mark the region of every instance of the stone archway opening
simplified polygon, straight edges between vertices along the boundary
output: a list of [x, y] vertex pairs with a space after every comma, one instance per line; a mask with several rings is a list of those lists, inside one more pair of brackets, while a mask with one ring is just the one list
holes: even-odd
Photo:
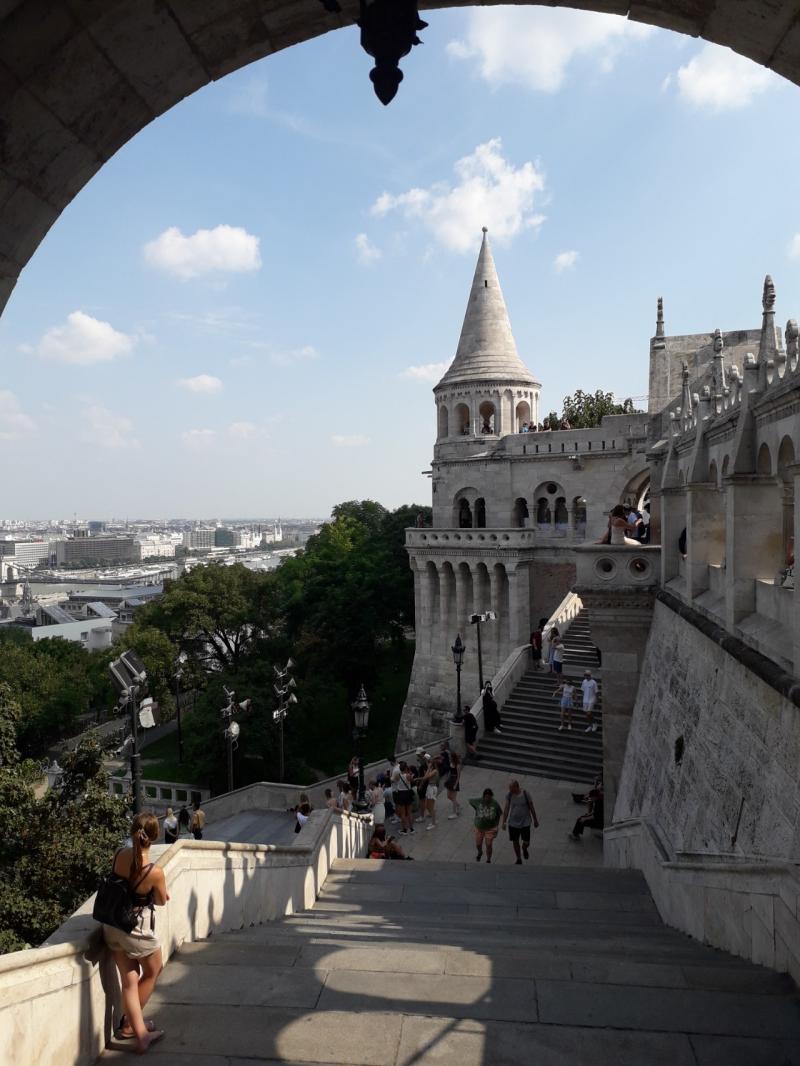
[[[224, 4], [165, 0], [157, 4], [134, 0], [109, 0], [104, 4], [58, 5], [57, 14], [41, 19], [39, 0], [13, 0], [0, 8], [4, 92], [0, 112], [3, 147], [0, 175], [0, 309], [4, 307], [24, 266], [65, 207], [115, 152], [153, 120], [202, 87], [271, 54], [344, 27], [353, 28], [360, 9], [357, 0], [342, 0], [340, 13], [306, 0], [232, 0]], [[649, 0], [645, 3], [622, 0], [610, 6], [616, 14], [728, 47], [800, 85], [800, 37], [795, 33], [796, 5], [756, 0], [729, 6], [706, 0]], [[585, 0], [581, 8], [609, 13], [608, 0]], [[575, 7], [569, 0], [550, 0], [549, 7]], [[441, 6], [434, 0], [422, 0], [422, 11]]]

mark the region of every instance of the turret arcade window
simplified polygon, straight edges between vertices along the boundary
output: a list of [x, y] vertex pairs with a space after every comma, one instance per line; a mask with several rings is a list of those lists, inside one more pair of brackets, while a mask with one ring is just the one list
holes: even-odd
[[495, 419], [496, 419], [495, 405], [490, 401], [484, 401], [480, 404], [479, 411], [480, 432], [483, 434], [494, 434], [496, 431]]
[[459, 435], [470, 435], [470, 414], [469, 407], [464, 403], [460, 403], [456, 405], [454, 412], [454, 430]]

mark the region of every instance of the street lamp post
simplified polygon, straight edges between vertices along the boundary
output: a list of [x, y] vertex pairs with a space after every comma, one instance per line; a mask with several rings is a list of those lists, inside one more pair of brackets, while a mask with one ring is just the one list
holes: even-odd
[[370, 705], [362, 683], [355, 701], [351, 704], [354, 721], [353, 738], [356, 744], [359, 770], [358, 796], [356, 802], [356, 807], [361, 810], [366, 809], [364, 770], [364, 763], [362, 751], [362, 740], [367, 731], [369, 719]]
[[273, 713], [273, 720], [279, 722], [279, 745], [280, 751], [279, 780], [283, 782], [285, 769], [284, 756], [284, 722], [287, 715], [289, 706], [298, 702], [294, 690], [296, 686], [296, 680], [290, 674], [295, 665], [294, 661], [289, 657], [283, 671], [274, 666], [276, 682], [273, 687], [275, 694], [278, 698], [278, 707]]
[[[147, 680], [147, 673], [141, 660], [131, 651], [126, 651], [109, 665], [109, 673], [120, 694], [120, 701], [130, 716], [131, 732], [131, 744], [130, 765], [134, 815], [141, 813], [141, 764], [139, 748], [139, 695]], [[154, 706], [150, 700], [149, 704], [150, 710]]]
[[461, 703], [461, 669], [463, 661], [465, 648], [459, 632], [452, 648], [453, 659], [456, 669], [457, 686], [455, 722], [462, 722], [464, 717], [462, 712]]
[[228, 791], [232, 792], [234, 788], [233, 752], [240, 735], [240, 727], [238, 722], [233, 719], [238, 712], [248, 712], [253, 702], [249, 699], [236, 703], [235, 691], [224, 688], [225, 695], [228, 699], [228, 705], [220, 710], [223, 721], [224, 729], [223, 734], [226, 740], [227, 756]]
[[472, 614], [470, 617], [470, 623], [476, 625], [477, 637], [478, 664], [479, 680], [479, 687], [482, 692], [484, 685], [482, 655], [481, 630], [481, 623], [496, 619], [496, 614], [493, 610], [482, 613]]

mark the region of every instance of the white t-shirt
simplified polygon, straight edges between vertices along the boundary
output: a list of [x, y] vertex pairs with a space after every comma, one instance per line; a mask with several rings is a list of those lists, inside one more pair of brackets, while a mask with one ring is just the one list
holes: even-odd
[[563, 643], [559, 643], [553, 647], [553, 657], [554, 661], [559, 662], [563, 662], [564, 654], [564, 647]]
[[593, 678], [589, 679], [584, 679], [581, 684], [581, 688], [583, 693], [583, 702], [585, 706], [594, 703], [596, 700], [598, 689], [597, 681]]

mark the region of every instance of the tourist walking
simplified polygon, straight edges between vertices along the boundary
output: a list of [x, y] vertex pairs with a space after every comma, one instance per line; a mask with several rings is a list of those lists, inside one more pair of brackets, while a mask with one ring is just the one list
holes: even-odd
[[476, 719], [469, 706], [465, 704], [463, 711], [463, 722], [465, 737], [465, 746], [468, 755], [478, 758], [477, 749], [478, 724]]
[[450, 754], [450, 771], [448, 776], [445, 781], [445, 787], [447, 794], [452, 806], [452, 813], [448, 815], [448, 820], [456, 819], [460, 814], [460, 807], [458, 796], [460, 789], [461, 761], [457, 753], [454, 752]]
[[169, 807], [163, 822], [164, 838], [165, 844], [169, 845], [178, 839], [179, 825], [178, 819], [174, 814], [173, 809]]
[[494, 798], [493, 791], [488, 788], [483, 791], [481, 799], [474, 798], [468, 801], [475, 811], [474, 826], [474, 834], [477, 853], [476, 861], [481, 862], [484, 843], [486, 848], [486, 858], [487, 864], [491, 862], [494, 841], [497, 835], [502, 812], [501, 808]]
[[372, 810], [373, 823], [376, 827], [385, 825], [386, 815], [386, 809], [383, 788], [378, 785], [376, 781], [373, 780], [369, 782], [367, 798]]
[[395, 810], [400, 820], [401, 825], [400, 834], [414, 833], [412, 808], [414, 796], [412, 784], [413, 778], [411, 771], [405, 762], [400, 762], [397, 777], [392, 788]]
[[550, 653], [551, 657], [551, 672], [561, 676], [563, 670], [564, 650], [563, 642], [559, 636], [553, 636], [551, 643]]
[[560, 723], [558, 727], [558, 731], [563, 731], [566, 723], [566, 729], [571, 732], [571, 714], [573, 706], [575, 689], [574, 685], [567, 680], [564, 680], [561, 685], [557, 687], [553, 696], [560, 699]]
[[190, 820], [189, 810], [183, 804], [178, 813], [179, 833], [181, 836], [184, 832], [188, 834], [189, 830]]
[[525, 860], [529, 859], [531, 821], [535, 829], [539, 827], [539, 823], [532, 800], [528, 792], [522, 789], [517, 780], [511, 780], [502, 816], [502, 827], [504, 831], [508, 825], [509, 838], [512, 844], [516, 857], [516, 864], [522, 864], [522, 858], [520, 852], [520, 846]]
[[150, 846], [159, 836], [159, 822], [153, 814], [139, 814], [133, 820], [130, 834], [131, 846], [118, 850], [113, 859], [112, 872], [128, 882], [136, 922], [129, 933], [109, 924], [102, 924], [103, 937], [119, 971], [124, 1012], [115, 1031], [115, 1037], [120, 1040], [135, 1040], [135, 1049], [141, 1055], [164, 1036], [164, 1032], [155, 1028], [153, 1023], [144, 1019], [143, 1010], [152, 993], [163, 966], [161, 949], [155, 926], [155, 907], [164, 905], [169, 899], [163, 870], [150, 861]]
[[584, 672], [584, 678], [581, 684], [582, 695], [583, 699], [583, 710], [587, 720], [587, 726], [584, 732], [597, 732], [597, 725], [593, 721], [593, 715], [598, 693], [598, 685], [596, 680], [592, 676], [591, 671], [588, 670]]
[[532, 667], [537, 670], [541, 669], [542, 662], [543, 631], [548, 619], [543, 618], [539, 621], [538, 625], [530, 635]]
[[560, 634], [558, 629], [556, 626], [552, 626], [548, 635], [548, 644], [547, 661], [550, 672], [553, 673], [554, 649], [554, 642], [558, 637], [560, 640]]
[[190, 827], [194, 839], [199, 840], [203, 840], [203, 833], [206, 822], [206, 816], [199, 803], [194, 804], [194, 811], [191, 818]]
[[482, 699], [482, 704], [484, 720], [484, 727], [487, 732], [501, 734], [501, 720], [496, 700], [495, 701], [491, 682], [487, 682], [484, 688]]
[[430, 830], [436, 828], [436, 803], [440, 778], [438, 768], [431, 759], [429, 768], [425, 777], [425, 783], [426, 787], [424, 803], [424, 814], [429, 820], [425, 830]]

